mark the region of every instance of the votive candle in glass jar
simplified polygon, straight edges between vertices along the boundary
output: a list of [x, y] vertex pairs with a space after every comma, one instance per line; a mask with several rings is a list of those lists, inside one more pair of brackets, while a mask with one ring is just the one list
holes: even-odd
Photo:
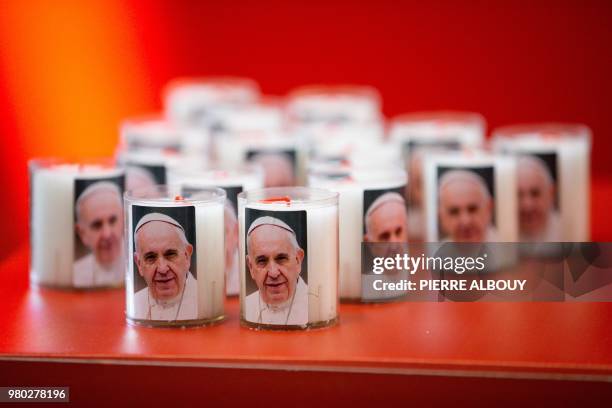
[[225, 192], [218, 188], [205, 188], [183, 192], [181, 186], [169, 186], [159, 185], [128, 191], [125, 195], [125, 217], [127, 250], [126, 289], [127, 319], [130, 323], [155, 327], [195, 326], [209, 324], [222, 320], [224, 316], [225, 278], [224, 230], [223, 217]]
[[241, 283], [240, 297], [241, 303], [241, 324], [250, 328], [295, 330], [329, 326], [335, 324], [338, 318], [338, 194], [327, 190], [302, 187], [270, 188], [239, 193], [239, 236]]

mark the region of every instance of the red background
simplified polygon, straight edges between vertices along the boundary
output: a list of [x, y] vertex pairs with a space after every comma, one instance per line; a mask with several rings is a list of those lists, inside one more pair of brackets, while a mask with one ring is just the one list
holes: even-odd
[[[603, 182], [612, 174], [612, 161], [607, 158], [612, 145], [609, 100], [612, 93], [612, 28], [612, 3], [604, 1], [427, 2], [373, 1], [323, 1], [141, 2], [116, 0], [51, 2], [33, 1], [0, 4], [0, 132], [3, 141], [0, 151], [0, 173], [10, 195], [0, 203], [2, 213], [11, 215], [0, 238], [1, 259], [27, 239], [27, 160], [32, 157], [54, 155], [69, 157], [110, 155], [117, 140], [117, 124], [124, 116], [161, 109], [160, 93], [165, 83], [175, 76], [228, 74], [256, 78], [265, 93], [282, 94], [296, 86], [309, 83], [363, 83], [378, 87], [384, 99], [384, 113], [389, 116], [420, 109], [462, 109], [482, 112], [492, 127], [514, 122], [541, 120], [581, 121], [589, 125], [594, 131], [593, 176]], [[610, 188], [603, 189], [594, 198], [594, 214], [602, 213]], [[600, 226], [594, 228], [594, 239], [605, 239], [607, 230]]]

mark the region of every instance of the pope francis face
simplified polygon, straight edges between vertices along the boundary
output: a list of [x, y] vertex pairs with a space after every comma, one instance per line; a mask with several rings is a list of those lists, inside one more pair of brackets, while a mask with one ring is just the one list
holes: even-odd
[[253, 230], [249, 236], [247, 262], [252, 279], [256, 282], [262, 299], [266, 303], [274, 305], [288, 301], [294, 294], [304, 255], [304, 251], [298, 246], [290, 232], [283, 228], [272, 225], [261, 225]]
[[81, 240], [86, 247], [93, 251], [97, 263], [104, 266], [110, 265], [119, 257], [121, 253], [123, 222], [123, 216], [121, 200], [118, 191], [103, 189], [86, 196], [83, 201], [79, 203], [78, 216], [76, 226], [77, 232]]
[[439, 192], [439, 219], [441, 228], [445, 236], [449, 237], [453, 242], [483, 242], [486, 237], [487, 230], [490, 225], [492, 217], [492, 200], [485, 190], [487, 188], [475, 181], [458, 179], [446, 184]]
[[549, 221], [550, 215], [553, 210], [555, 190], [550, 175], [546, 173], [548, 170], [542, 166], [530, 165], [528, 161], [524, 161], [524, 165], [518, 166], [518, 198], [519, 204], [520, 226], [521, 232], [528, 236], [536, 236], [545, 230]]
[[399, 243], [408, 241], [407, 226], [407, 217], [405, 205], [397, 201], [390, 201], [379, 206], [371, 213], [366, 221], [366, 233], [364, 239], [367, 242], [380, 242]]
[[160, 221], [153, 221], [141, 226], [136, 235], [136, 250], [134, 257], [140, 275], [145, 279], [152, 297], [157, 300], [169, 300], [181, 294], [189, 271], [193, 246], [187, 242], [182, 231], [174, 225]]

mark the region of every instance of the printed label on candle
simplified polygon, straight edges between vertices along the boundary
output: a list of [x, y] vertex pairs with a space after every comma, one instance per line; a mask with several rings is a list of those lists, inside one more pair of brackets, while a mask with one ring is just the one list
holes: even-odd
[[[237, 295], [239, 292], [239, 261], [238, 234], [237, 195], [243, 191], [243, 186], [225, 186], [221, 188], [226, 192], [227, 200], [225, 201], [224, 216], [225, 250], [226, 293], [229, 295]], [[194, 194], [201, 190], [201, 188], [191, 186], [187, 184], [182, 186], [181, 192], [185, 195]]]
[[424, 200], [423, 193], [423, 159], [424, 155], [449, 151], [455, 151], [460, 149], [462, 144], [457, 140], [442, 140], [438, 139], [430, 140], [425, 140], [411, 139], [402, 144], [402, 153], [404, 160], [406, 170], [409, 175], [410, 181], [407, 185], [404, 193], [409, 209], [409, 233], [411, 238], [416, 239], [422, 239], [424, 232], [423, 205]]
[[245, 241], [246, 255], [245, 272], [246, 294], [244, 311], [246, 320], [253, 323], [273, 325], [291, 326], [293, 325], [302, 326], [308, 323], [307, 214], [305, 210], [291, 211], [273, 211], [245, 208]]
[[[406, 203], [403, 194], [404, 187], [387, 189], [365, 190], [363, 198], [363, 241], [367, 243], [372, 242], [386, 243], [390, 245], [380, 246], [364, 246], [366, 250], [380, 248], [393, 251], [397, 243], [401, 244], [408, 242], [408, 217]], [[371, 301], [395, 298], [402, 294], [396, 291], [377, 291], [373, 289], [371, 282], [373, 276], [370, 271], [362, 270], [362, 291], [361, 296], [363, 301]], [[387, 271], [382, 278], [390, 282], [397, 280], [405, 279], [405, 273], [397, 273], [397, 271]], [[362, 257], [366, 259], [373, 256], [389, 256], [389, 254], [372, 254], [366, 251], [362, 251]], [[381, 275], [375, 277], [381, 280]]]
[[74, 203], [75, 212], [74, 217], [75, 233], [74, 246], [73, 285], [79, 287], [114, 286], [121, 284], [124, 274], [123, 215], [123, 204], [122, 199], [125, 181], [124, 176], [92, 179], [75, 179], [74, 193]]
[[129, 256], [130, 273], [132, 273], [134, 281], [134, 318], [144, 320], [159, 320], [163, 321], [192, 320], [196, 319], [198, 314], [197, 255], [197, 240], [195, 228], [195, 206], [155, 207], [133, 205], [130, 229], [132, 236], [133, 247]]
[[496, 227], [495, 206], [496, 205], [494, 166], [467, 167], [463, 166], [458, 167], [438, 166], [437, 171], [436, 207], [437, 221], [438, 241], [463, 242], [494, 242], [499, 241]]
[[525, 152], [517, 150], [517, 169], [518, 204], [521, 241], [542, 242], [555, 242], [563, 240], [561, 222], [562, 217], [559, 204], [561, 182], [560, 184], [556, 152]]
[[246, 154], [247, 161], [257, 163], [263, 167], [265, 175], [265, 187], [273, 187], [290, 186], [295, 185], [295, 176], [297, 168], [296, 153], [295, 149], [285, 149], [281, 150], [271, 149], [249, 149]]
[[129, 163], [126, 168], [126, 190], [132, 190], [166, 184], [166, 170], [165, 166], [157, 165], [148, 165]]

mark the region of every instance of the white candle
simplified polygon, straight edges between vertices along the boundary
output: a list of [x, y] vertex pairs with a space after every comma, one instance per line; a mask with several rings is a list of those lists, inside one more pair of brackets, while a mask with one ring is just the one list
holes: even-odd
[[518, 237], [517, 205], [515, 192], [516, 186], [516, 167], [514, 158], [471, 151], [431, 155], [425, 158], [424, 171], [426, 230], [427, 242], [449, 241], [486, 242], [516, 242]]
[[[273, 188], [244, 192], [239, 195], [240, 256], [241, 284], [241, 322], [246, 326], [260, 328], [300, 329], [326, 326], [336, 323], [338, 315], [338, 286], [338, 207], [337, 194], [325, 190], [293, 187], [289, 188]], [[287, 286], [284, 299], [270, 300], [261, 293], [278, 268], [284, 268], [276, 279], [284, 280], [281, 287]], [[273, 222], [272, 234], [280, 232], [279, 240], [291, 239], [291, 233], [298, 248], [292, 246], [293, 252], [287, 255], [283, 253], [285, 247], [278, 247], [271, 235], [255, 235], [267, 232], [262, 227], [270, 226], [264, 221]], [[247, 254], [265, 278], [259, 283], [254, 282], [251, 277], [255, 270], [251, 272], [247, 267]], [[253, 234], [249, 238], [254, 240], [248, 254], [247, 232]], [[288, 282], [297, 276], [297, 283], [292, 291]], [[301, 260], [295, 260], [300, 249], [304, 251]], [[255, 292], [247, 294], [248, 285], [254, 288]], [[261, 239], [265, 249], [259, 251]], [[255, 229], [259, 222], [264, 223]]]
[[[388, 192], [401, 192], [406, 186], [406, 174], [401, 168], [378, 170], [366, 170], [339, 168], [335, 170], [330, 167], [327, 171], [312, 173], [309, 177], [309, 186], [328, 189], [339, 193], [339, 219], [340, 241], [339, 253], [340, 259], [340, 277], [339, 282], [341, 299], [355, 301], [366, 300], [370, 301], [383, 300], [391, 296], [397, 296], [397, 292], [393, 294], [380, 292], [378, 299], [371, 297], [369, 288], [362, 284], [361, 255], [361, 244], [364, 240], [364, 215], [368, 210], [364, 204], [364, 200], [368, 197], [368, 207], [374, 202], [374, 198], [379, 197]], [[404, 228], [408, 227], [404, 223]]]
[[165, 151], [154, 149], [140, 149], [131, 151], [121, 150], [117, 152], [117, 163], [126, 168], [126, 190], [132, 190], [146, 187], [150, 187], [167, 183], [167, 168], [180, 164], [185, 166], [200, 167], [205, 166], [208, 162], [204, 156], [186, 156], [173, 151]]
[[166, 152], [180, 152], [184, 156], [205, 159], [209, 156], [210, 142], [210, 131], [206, 128], [172, 123], [160, 116], [151, 115], [147, 117], [133, 118], [123, 121], [120, 128], [121, 138], [121, 145], [120, 150], [157, 152], [162, 155]]
[[[207, 188], [183, 194], [181, 186], [158, 186], [126, 192], [125, 209], [128, 262], [126, 281], [127, 318], [129, 322], [151, 326], [186, 326], [201, 325], [216, 322], [223, 318], [225, 291], [224, 286], [225, 276], [224, 231], [223, 218], [225, 191], [217, 188]], [[191, 253], [195, 253], [196, 264]]]
[[[68, 288], [88, 288], [110, 286], [120, 286], [122, 282], [123, 249], [122, 204], [121, 196], [124, 188], [124, 170], [113, 167], [110, 160], [93, 161], [82, 164], [74, 164], [52, 159], [43, 159], [30, 161], [31, 205], [31, 257], [30, 282], [44, 286]], [[96, 201], [105, 204], [105, 209], [95, 205]]]
[[164, 97], [164, 105], [167, 116], [175, 123], [193, 125], [216, 126], [216, 112], [220, 109], [248, 105], [254, 103], [258, 100], [260, 93], [257, 83], [249, 79], [228, 77], [212, 77], [208, 78], [198, 78], [175, 80], [168, 85]]
[[379, 92], [374, 88], [365, 86], [353, 85], [334, 86], [314, 85], [299, 88], [289, 93], [288, 114], [293, 121], [304, 123], [323, 122], [329, 123], [354, 122], [364, 123], [379, 120], [381, 116], [381, 98]]
[[[498, 152], [519, 156], [519, 165], [517, 169], [519, 213], [522, 241], [544, 241], [553, 242], [564, 241], [581, 242], [590, 240], [590, 168], [591, 134], [589, 127], [576, 124], [545, 123], [539, 124], [507, 126], [493, 131], [492, 146]], [[537, 197], [532, 194], [537, 193]]]
[[216, 139], [216, 156], [218, 160], [217, 164], [219, 168], [228, 169], [237, 169], [250, 162], [260, 164], [264, 169], [266, 187], [290, 186], [296, 183], [297, 171], [299, 167], [298, 158], [298, 145], [296, 139], [291, 137], [282, 135], [276, 132], [262, 131], [245, 132], [240, 132], [223, 134]]
[[348, 169], [377, 169], [390, 168], [394, 169], [403, 165], [401, 151], [395, 144], [375, 141], [355, 143], [353, 140], [351, 143], [339, 143], [331, 145], [327, 145], [322, 148], [317, 150], [314, 157], [310, 162], [308, 167], [310, 172], [325, 171], [325, 169], [331, 166], [337, 166], [344, 167]]
[[484, 140], [486, 125], [484, 118], [480, 114], [467, 112], [435, 111], [431, 112], [417, 112], [398, 116], [391, 121], [389, 136], [390, 141], [396, 144], [403, 153], [406, 170], [409, 176], [409, 188], [406, 192], [410, 210], [410, 231], [412, 240], [422, 240], [425, 235], [425, 224], [423, 204], [423, 171], [422, 167], [423, 156], [444, 150], [456, 150], [462, 148], [477, 148], [481, 146]]
[[244, 191], [264, 188], [264, 176], [263, 171], [260, 167], [252, 165], [239, 170], [221, 170], [181, 167], [170, 167], [167, 174], [169, 185], [180, 185], [187, 190], [213, 186], [224, 189], [227, 196], [226, 207], [224, 212], [226, 247], [226, 294], [231, 296], [239, 294], [238, 230], [237, 205], [237, 195]]

